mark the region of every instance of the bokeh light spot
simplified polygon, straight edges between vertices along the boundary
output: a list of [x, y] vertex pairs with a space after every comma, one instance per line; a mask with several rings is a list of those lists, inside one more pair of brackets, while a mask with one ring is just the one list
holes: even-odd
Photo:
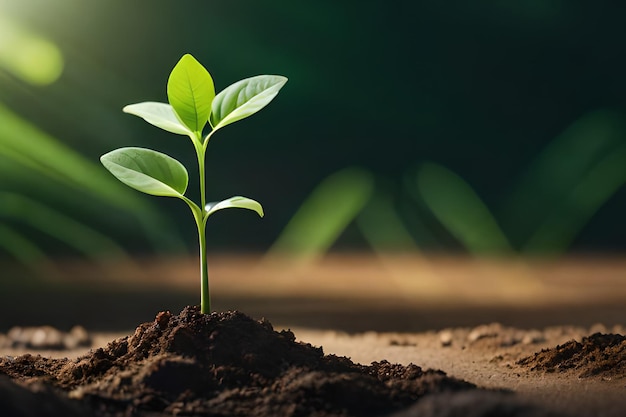
[[36, 85], [47, 85], [56, 81], [63, 74], [64, 60], [61, 52], [57, 45], [16, 23], [5, 18], [0, 18], [0, 67], [25, 82]]

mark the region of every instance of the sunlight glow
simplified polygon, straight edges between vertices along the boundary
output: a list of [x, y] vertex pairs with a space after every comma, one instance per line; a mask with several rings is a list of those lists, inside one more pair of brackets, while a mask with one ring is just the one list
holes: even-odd
[[16, 22], [5, 17], [0, 17], [0, 69], [5, 70], [25, 82], [35, 85], [47, 85], [56, 81], [63, 72], [64, 60], [61, 52], [57, 45], [24, 27]]

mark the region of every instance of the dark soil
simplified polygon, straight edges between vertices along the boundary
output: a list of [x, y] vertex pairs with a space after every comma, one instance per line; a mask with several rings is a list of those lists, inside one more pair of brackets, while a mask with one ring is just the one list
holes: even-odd
[[[23, 397], [33, 396], [33, 406], [40, 410], [43, 404], [65, 415], [79, 415], [86, 410], [98, 416], [152, 416], [156, 415], [249, 416], [379, 416], [405, 409], [426, 395], [476, 389], [473, 384], [449, 377], [440, 371], [423, 370], [417, 365], [401, 366], [382, 361], [366, 366], [355, 364], [346, 358], [323, 354], [322, 349], [296, 341], [292, 331], [275, 332], [267, 320], [256, 321], [239, 312], [201, 314], [197, 307], [187, 307], [178, 316], [167, 312], [160, 312], [154, 321], [140, 325], [132, 335], [112, 341], [106, 346], [74, 360], [52, 359], [29, 355], [0, 359], [0, 371], [21, 384], [9, 384], [6, 378], [0, 380], [0, 388], [5, 394], [16, 392]], [[38, 415], [37, 410], [16, 410], [6, 403], [3, 415]]]
[[626, 377], [626, 336], [615, 334], [608, 334], [596, 333], [583, 338], [581, 342], [573, 340], [553, 348], [543, 350], [531, 356], [521, 359], [516, 363], [534, 371], [555, 372], [575, 372], [581, 378], [596, 376], [608, 379]]

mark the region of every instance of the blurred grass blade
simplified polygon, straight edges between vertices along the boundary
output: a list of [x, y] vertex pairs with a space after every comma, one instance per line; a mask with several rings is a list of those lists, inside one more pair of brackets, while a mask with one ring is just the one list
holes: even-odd
[[583, 227], [599, 209], [605, 203], [626, 183], [626, 145], [622, 145], [618, 150], [608, 155], [594, 166], [567, 197], [561, 201], [534, 232], [523, 249], [527, 254], [561, 254], [569, 247], [576, 236]]
[[21, 195], [5, 192], [0, 192], [0, 216], [6, 219], [18, 220], [31, 227], [57, 239], [93, 260], [107, 260], [112, 257], [125, 258], [126, 254], [123, 249], [106, 236], [43, 204]]
[[403, 190], [408, 198], [399, 206], [398, 210], [403, 221], [411, 232], [413, 238], [417, 247], [421, 247], [428, 248], [435, 251], [443, 251], [447, 249], [447, 245], [432, 227], [439, 228], [442, 226], [433, 218], [432, 212], [425, 204], [416, 184], [417, 173], [421, 167], [421, 165], [408, 169], [404, 174], [402, 180]]
[[[522, 246], [534, 247], [545, 246], [546, 242], [538, 246], [538, 236], [548, 232], [536, 232], [539, 228], [546, 230], [547, 219], [555, 219], [564, 209], [574, 192], [601, 160], [621, 145], [626, 135], [626, 126], [621, 115], [611, 111], [604, 110], [587, 114], [569, 127], [549, 144], [532, 162], [526, 171], [503, 208], [502, 213], [503, 227], [507, 230], [512, 241]], [[549, 240], [558, 241], [565, 241], [570, 238], [555, 236]], [[576, 221], [571, 223], [582, 227], [581, 220]], [[549, 233], [555, 233], [560, 228], [556, 227]], [[529, 239], [535, 240], [535, 244], [528, 242]], [[589, 215], [583, 214], [584, 219]]]
[[4, 251], [12, 256], [22, 264], [30, 269], [36, 269], [35, 266], [47, 261], [48, 263], [49, 259], [39, 247], [24, 236], [8, 226], [0, 223], [0, 246]]
[[71, 185], [79, 187], [99, 197], [108, 196], [112, 202], [116, 200], [125, 204], [130, 203], [130, 197], [119, 192], [123, 188], [110, 178], [106, 172], [100, 166], [85, 160], [82, 156], [51, 137], [0, 104], [0, 154], [4, 154], [10, 158], [14, 158], [45, 175], [50, 175]]
[[[179, 249], [184, 246], [175, 227], [134, 192], [113, 179], [101, 165], [88, 161], [81, 155], [51, 137], [0, 104], [0, 154], [18, 162], [33, 170], [39, 181], [47, 177], [51, 177], [77, 190], [76, 198], [84, 199], [85, 195], [134, 215], [141, 224], [146, 235], [155, 248], [170, 249]], [[94, 203], [93, 208], [94, 212], [100, 212], [101, 206]], [[153, 227], [156, 223], [160, 227]]]
[[377, 191], [365, 207], [357, 217], [357, 224], [359, 229], [374, 251], [378, 253], [401, 252], [417, 252], [418, 248], [415, 241], [407, 229], [394, 206], [391, 196], [387, 193], [383, 191]]
[[460, 177], [443, 166], [432, 163], [425, 163], [417, 173], [417, 185], [422, 198], [433, 214], [441, 223], [471, 254], [502, 254], [511, 253], [512, 249], [507, 238], [501, 230], [492, 214], [471, 187]]
[[356, 168], [346, 168], [324, 179], [313, 191], [294, 215], [270, 250], [270, 255], [288, 255], [298, 260], [305, 261], [312, 260], [326, 253], [346, 228], [358, 215], [370, 199], [373, 189], [373, 180], [369, 172]]

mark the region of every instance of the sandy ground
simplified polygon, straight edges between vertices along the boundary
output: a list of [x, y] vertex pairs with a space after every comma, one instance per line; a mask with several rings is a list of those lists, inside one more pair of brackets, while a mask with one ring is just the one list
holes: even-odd
[[[278, 328], [291, 328], [299, 340], [323, 347], [324, 352], [350, 357], [353, 361], [366, 364], [383, 359], [403, 364], [413, 363], [425, 368], [434, 368], [484, 387], [509, 389], [525, 400], [578, 416], [623, 416], [626, 409], [626, 378], [580, 377], [574, 372], [541, 373], [520, 367], [515, 361], [534, 353], [598, 331], [623, 333], [626, 322], [626, 261], [617, 258], [605, 259], [580, 258], [555, 262], [510, 260], [481, 261], [457, 258], [389, 257], [379, 258], [343, 255], [306, 265], [249, 257], [216, 257], [211, 268], [215, 309], [239, 309], [257, 318], [266, 317]], [[0, 326], [3, 331], [15, 324], [54, 324], [62, 327], [80, 323], [95, 332], [94, 346], [103, 345], [114, 338], [129, 333], [140, 321], [149, 321], [159, 309], [175, 309], [195, 302], [197, 279], [194, 261], [177, 259], [159, 263], [141, 263], [99, 271], [95, 274], [83, 265], [69, 264], [59, 267], [61, 279], [38, 291], [25, 284], [3, 289], [0, 295], [4, 309]], [[55, 306], [46, 316], [39, 301], [59, 287], [74, 289], [70, 293], [58, 292]], [[83, 351], [41, 353], [57, 356], [77, 355]], [[1, 355], [14, 355], [21, 352], [3, 347]], [[27, 292], [34, 304], [19, 301]], [[98, 304], [104, 307], [93, 310], [86, 308]], [[87, 274], [90, 285], [84, 285]]]
[[472, 342], [467, 339], [472, 329], [452, 329], [452, 345], [442, 348], [441, 336], [448, 333], [427, 332], [406, 334], [390, 333], [369, 333], [354, 335], [332, 332], [295, 331], [301, 339], [324, 347], [325, 352], [351, 357], [356, 362], [367, 363], [384, 358], [392, 362], [404, 364], [414, 363], [425, 368], [441, 369], [449, 375], [470, 381], [482, 387], [510, 389], [521, 398], [554, 410], [582, 416], [623, 416], [626, 409], [626, 378], [608, 380], [601, 378], [581, 379], [571, 372], [563, 374], [533, 372], [516, 365], [516, 361], [543, 348], [553, 347], [572, 338], [580, 338], [587, 330], [562, 327], [553, 327], [542, 334], [552, 334], [542, 342], [503, 347], [497, 340], [506, 339], [518, 330], [498, 328], [499, 335]]

